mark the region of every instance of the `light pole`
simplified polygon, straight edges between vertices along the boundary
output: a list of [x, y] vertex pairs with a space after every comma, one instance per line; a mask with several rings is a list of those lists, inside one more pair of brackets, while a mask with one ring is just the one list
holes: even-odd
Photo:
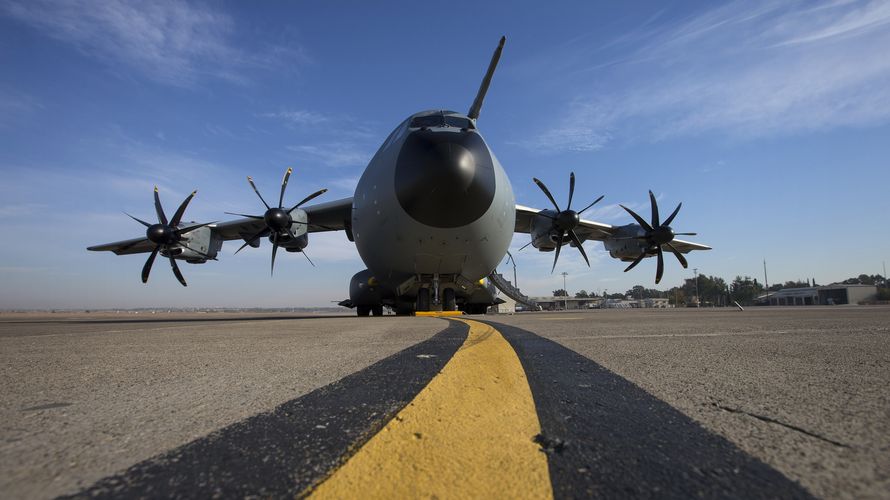
[[566, 277], [568, 273], [566, 272], [562, 272], [564, 283], [563, 291], [565, 295], [564, 296], [564, 310], [567, 310], [567, 304], [568, 294], [566, 286]]
[[699, 292], [698, 277], [697, 268], [694, 268], [695, 282], [695, 288], [697, 303], [697, 307], [701, 307], [701, 298]]

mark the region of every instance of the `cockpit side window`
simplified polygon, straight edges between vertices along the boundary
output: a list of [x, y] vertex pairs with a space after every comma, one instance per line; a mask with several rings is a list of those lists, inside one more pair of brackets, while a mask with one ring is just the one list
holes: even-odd
[[451, 127], [465, 129], [475, 129], [472, 121], [467, 118], [457, 116], [439, 115], [427, 115], [413, 118], [410, 123], [409, 127], [414, 128]]

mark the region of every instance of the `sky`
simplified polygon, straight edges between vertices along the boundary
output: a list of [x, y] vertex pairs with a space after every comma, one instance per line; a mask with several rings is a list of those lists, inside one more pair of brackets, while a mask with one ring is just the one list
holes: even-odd
[[[468, 110], [500, 35], [507, 35], [507, 43], [478, 122], [479, 129], [508, 173], [519, 204], [543, 208], [550, 206], [531, 178], [542, 178], [559, 201], [567, 198], [569, 172], [576, 172], [576, 205], [606, 197], [583, 217], [615, 225], [633, 222], [618, 203], [648, 214], [648, 189], [655, 191], [663, 214], [684, 203], [673, 225], [714, 250], [689, 254], [690, 268], [685, 270], [669, 255], [660, 289], [669, 289], [697, 272], [730, 280], [739, 274], [762, 278], [766, 259], [771, 283], [812, 278], [822, 284], [861, 274], [883, 274], [882, 263], [890, 259], [890, 197], [890, 3], [884, 1], [576, 2], [207, 2], [104, 0], [0, 0], [0, 309], [168, 307], [323, 307], [348, 297], [348, 278], [365, 267], [344, 233], [311, 234], [307, 252], [315, 267], [298, 254], [279, 254], [274, 277], [269, 275], [270, 244], [233, 255], [240, 242], [226, 242], [217, 262], [180, 266], [190, 286], [181, 288], [166, 265], [156, 265], [148, 285], [139, 280], [145, 257], [86, 251], [87, 246], [142, 236], [145, 230], [122, 212], [153, 220], [152, 191], [156, 184], [168, 213], [197, 188], [185, 220], [228, 220], [224, 212], [263, 213], [245, 178], [251, 174], [263, 193], [276, 193], [286, 167], [294, 167], [287, 198], [295, 201], [323, 187], [330, 189], [318, 202], [351, 196], [365, 165], [392, 129], [408, 115], [428, 108]], [[517, 233], [511, 246], [520, 288], [529, 295], [547, 295], [566, 284], [569, 291], [622, 292], [637, 284], [654, 288], [655, 261], [649, 258], [629, 273], [596, 242], [586, 242], [590, 268], [573, 248], [564, 249], [555, 273], [551, 273], [552, 255], [525, 248], [529, 236]], [[512, 264], [502, 263], [497, 269], [512, 279]]]

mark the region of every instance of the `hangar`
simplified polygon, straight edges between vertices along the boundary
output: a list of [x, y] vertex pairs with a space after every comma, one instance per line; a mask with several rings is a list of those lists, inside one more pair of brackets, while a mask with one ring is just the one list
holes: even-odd
[[757, 300], [757, 305], [778, 305], [782, 306], [807, 305], [832, 305], [857, 304], [861, 302], [875, 299], [877, 292], [877, 287], [873, 285], [849, 284], [833, 284], [824, 286], [783, 289], [760, 296]]

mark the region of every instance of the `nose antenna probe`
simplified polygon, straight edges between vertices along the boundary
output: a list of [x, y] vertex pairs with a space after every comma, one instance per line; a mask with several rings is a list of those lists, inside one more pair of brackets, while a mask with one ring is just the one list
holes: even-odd
[[468, 113], [468, 117], [475, 122], [479, 115], [483, 101], [488, 90], [493, 75], [500, 58], [506, 40], [506, 36], [502, 36], [499, 42], [498, 46], [495, 50], [487, 71], [483, 79], [474, 101]]

